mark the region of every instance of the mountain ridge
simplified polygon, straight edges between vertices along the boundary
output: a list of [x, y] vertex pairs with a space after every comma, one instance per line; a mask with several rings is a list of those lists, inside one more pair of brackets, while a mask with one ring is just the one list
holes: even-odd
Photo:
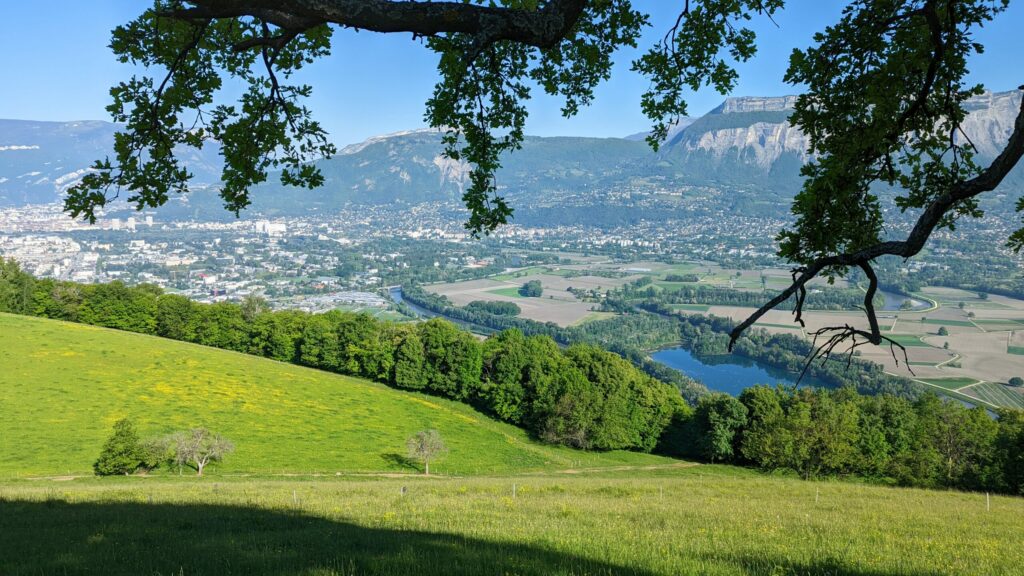
[[[732, 96], [700, 118], [680, 118], [658, 153], [650, 150], [640, 134], [625, 138], [549, 137], [527, 136], [521, 150], [506, 155], [497, 177], [499, 194], [535, 201], [570, 191], [656, 187], [710, 186], [742, 190], [758, 190], [780, 198], [789, 198], [800, 185], [799, 167], [809, 159], [807, 136], [787, 122], [797, 96]], [[323, 210], [340, 203], [387, 204], [459, 199], [467, 186], [470, 165], [444, 157], [440, 130], [425, 128], [380, 135], [343, 147], [334, 158], [318, 161], [325, 178], [325, 186], [314, 191], [287, 189], [274, 182], [253, 188], [254, 210], [288, 211]], [[108, 154], [117, 125], [104, 121], [43, 122], [0, 119], [0, 206], [58, 201], [65, 190], [79, 180], [94, 160]], [[970, 100], [964, 127], [984, 159], [996, 156], [1011, 132], [1022, 91], [988, 92]], [[196, 175], [196, 188], [210, 188], [217, 183], [221, 163], [214, 145], [186, 154], [183, 160]], [[1018, 167], [1013, 183], [1024, 182]], [[204, 202], [202, 206], [212, 208], [220, 202]]]

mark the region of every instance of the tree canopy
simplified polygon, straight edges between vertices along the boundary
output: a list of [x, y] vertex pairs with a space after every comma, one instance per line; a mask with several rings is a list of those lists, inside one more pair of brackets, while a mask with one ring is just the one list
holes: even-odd
[[[94, 222], [97, 211], [124, 189], [137, 208], [161, 206], [174, 193], [186, 193], [191, 175], [178, 159], [180, 149], [218, 142], [224, 159], [220, 192], [227, 209], [237, 213], [250, 204], [249, 189], [278, 169], [283, 184], [316, 187], [325, 181], [313, 161], [336, 152], [324, 130], [304, 103], [313, 87], [288, 84], [293, 72], [330, 54], [332, 35], [338, 28], [410, 34], [438, 54], [439, 81], [425, 108], [428, 124], [443, 131], [447, 157], [470, 164], [470, 184], [462, 198], [470, 212], [466, 227], [474, 234], [487, 233], [509, 220], [513, 209], [499, 193], [494, 178], [502, 154], [521, 147], [527, 115], [525, 103], [536, 88], [563, 98], [563, 114], [570, 117], [593, 100], [595, 86], [610, 79], [614, 52], [636, 44], [650, 17], [631, 0], [486, 0], [411, 2], [391, 0], [157, 0], [140, 17], [114, 30], [111, 46], [118, 59], [153, 71], [114, 86], [110, 114], [126, 128], [116, 136], [114, 157], [101, 160], [67, 195], [66, 210]], [[833, 278], [859, 268], [869, 281], [864, 303], [869, 330], [845, 326], [818, 331], [826, 340], [819, 353], [827, 356], [838, 344], [899, 344], [881, 335], [872, 302], [878, 285], [871, 262], [884, 255], [912, 258], [937, 228], [953, 228], [958, 218], [982, 216], [977, 197], [996, 188], [1024, 153], [1024, 110], [1019, 114], [1003, 151], [984, 165], [961, 127], [967, 100], [984, 89], [967, 81], [969, 59], [984, 50], [976, 31], [1004, 11], [1009, 0], [855, 0], [848, 3], [838, 22], [814, 36], [814, 46], [794, 51], [785, 80], [803, 90], [790, 121], [810, 138], [810, 160], [801, 170], [806, 179], [793, 204], [795, 223], [779, 233], [780, 255], [793, 263], [793, 283], [734, 330], [733, 341], [767, 311], [794, 297], [796, 321], [801, 322], [806, 283], [821, 274]], [[737, 84], [736, 64], [756, 55], [756, 35], [748, 25], [753, 18], [771, 18], [786, 7], [784, 0], [683, 0], [676, 23], [632, 65], [651, 82], [640, 104], [654, 126], [648, 142], [657, 148], [675, 118], [686, 113], [686, 93], [708, 85], [726, 94]], [[905, 240], [887, 238], [883, 203], [875, 191], [879, 185], [897, 189], [896, 208], [918, 216]], [[227, 79], [247, 87], [235, 102], [225, 102], [220, 90]], [[1012, 249], [1024, 248], [1024, 227], [1007, 238]]]

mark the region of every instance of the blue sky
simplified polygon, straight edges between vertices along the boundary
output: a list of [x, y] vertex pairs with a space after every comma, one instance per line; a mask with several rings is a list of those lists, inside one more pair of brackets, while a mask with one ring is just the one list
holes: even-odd
[[[6, 2], [0, 22], [0, 65], [8, 79], [0, 90], [0, 118], [47, 120], [107, 119], [108, 87], [131, 74], [131, 70], [115, 62], [107, 47], [111, 28], [134, 18], [148, 3], [140, 0], [33, 0], [33, 2]], [[365, 32], [337, 31], [332, 56], [309, 67], [301, 79], [315, 86], [311, 107], [339, 145], [357, 142], [370, 136], [423, 126], [423, 104], [430, 94], [436, 77], [434, 54], [405, 35], [384, 35]], [[560, 116], [560, 102], [537, 92], [531, 102], [527, 133], [538, 135], [622, 136], [648, 129], [648, 122], [639, 111], [639, 98], [648, 83], [629, 71], [629, 64], [641, 51], [620, 52], [612, 80], [599, 88], [595, 104], [568, 121]], [[834, 21], [845, 3], [832, 0], [790, 0], [788, 9], [777, 17], [778, 28], [766, 20], [753, 22], [759, 37], [759, 55], [740, 69], [741, 79], [734, 95], [783, 95], [797, 91], [781, 81], [792, 48], [809, 46], [812, 35]], [[978, 37], [987, 45], [987, 53], [972, 63], [973, 79], [995, 90], [1009, 90], [1024, 83], [1018, 56], [1024, 52], [1024, 7], [1017, 2]], [[641, 48], [660, 38], [678, 13], [682, 0], [634, 0], [638, 8], [652, 11], [652, 25], [641, 44]], [[709, 89], [690, 96], [690, 115], [701, 115], [720, 103], [724, 97]]]

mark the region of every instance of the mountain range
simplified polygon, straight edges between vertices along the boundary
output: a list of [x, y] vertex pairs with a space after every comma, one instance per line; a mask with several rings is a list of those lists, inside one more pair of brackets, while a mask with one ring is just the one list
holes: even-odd
[[[522, 149], [506, 156], [496, 179], [502, 193], [527, 205], [555, 195], [563, 196], [586, 191], [650, 189], [695, 186], [712, 186], [746, 194], [768, 205], [790, 197], [800, 187], [799, 167], [808, 160], [806, 136], [787, 122], [796, 97], [732, 97], [701, 118], [684, 118], [674, 125], [660, 151], [652, 152], [641, 133], [624, 138], [526, 137]], [[274, 213], [323, 211], [344, 203], [394, 204], [458, 198], [467, 184], [469, 167], [443, 157], [439, 131], [416, 130], [376, 137], [342, 149], [335, 157], [318, 162], [326, 180], [325, 186], [313, 191], [282, 188], [279, 184], [265, 184], [253, 190], [253, 210]], [[0, 120], [0, 207], [56, 201], [84, 173], [93, 161], [110, 153], [117, 125], [96, 121], [66, 123]], [[1012, 129], [1022, 92], [988, 93], [970, 100], [964, 128], [983, 158], [991, 158], [1001, 150]], [[185, 151], [183, 159], [195, 175], [194, 184], [199, 191], [176, 201], [194, 215], [215, 216], [220, 203], [209, 189], [218, 181], [220, 162], [216, 146], [207, 146], [203, 151]], [[1015, 187], [1024, 181], [1020, 167], [1012, 179]]]

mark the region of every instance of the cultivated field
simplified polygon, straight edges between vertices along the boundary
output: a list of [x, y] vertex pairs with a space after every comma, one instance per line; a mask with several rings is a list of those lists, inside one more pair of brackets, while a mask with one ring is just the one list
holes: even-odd
[[1024, 499], [963, 493], [912, 490], [762, 476], [726, 467], [698, 466], [692, 468], [547, 476], [477, 478], [251, 479], [118, 479], [0, 483], [0, 574], [7, 576], [96, 573], [110, 575], [164, 574], [387, 575], [656, 576], [699, 575], [1014, 575], [1024, 563], [1024, 549], [1019, 544], [1024, 521]]
[[202, 425], [235, 441], [237, 450], [220, 469], [221, 473], [417, 472], [405, 458], [405, 440], [417, 431], [437, 428], [450, 448], [449, 456], [430, 468], [450, 474], [501, 473], [597, 466], [670, 464], [675, 460], [628, 452], [595, 454], [532, 442], [522, 430], [493, 420], [466, 405], [434, 397], [395, 390], [376, 383], [191, 344], [77, 324], [0, 314], [0, 479], [44, 475], [88, 475], [113, 422], [123, 417], [133, 418], [143, 437]]
[[[586, 290], [598, 289], [602, 291], [621, 286], [635, 278], [615, 278], [592, 276], [564, 277], [573, 267], [549, 268], [536, 267], [485, 279], [426, 286], [425, 290], [446, 296], [458, 307], [477, 300], [515, 302], [522, 311], [518, 316], [542, 322], [553, 322], [561, 326], [567, 326], [602, 317], [593, 313], [598, 304], [582, 301], [566, 289], [571, 288]], [[539, 280], [544, 290], [541, 297], [521, 297], [517, 290], [528, 280]]]

